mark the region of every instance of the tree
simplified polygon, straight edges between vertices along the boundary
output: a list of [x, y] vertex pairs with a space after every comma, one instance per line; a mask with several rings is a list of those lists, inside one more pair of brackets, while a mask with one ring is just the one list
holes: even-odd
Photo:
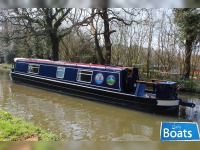
[[103, 56], [103, 52], [101, 48], [101, 51], [98, 47], [99, 44], [96, 42], [99, 42], [97, 38], [97, 34], [96, 36], [95, 33], [96, 32], [93, 24], [90, 24], [93, 30], [93, 35], [95, 35], [95, 43], [97, 49], [98, 55], [98, 57], [101, 63], [104, 62], [106, 63], [104, 64], [110, 64], [111, 62], [111, 53], [112, 47], [111, 38], [111, 34], [116, 32], [115, 27], [116, 29], [117, 25], [125, 25], [130, 26], [133, 22], [138, 23], [140, 23], [142, 19], [133, 19], [132, 16], [136, 16], [144, 9], [130, 9], [132, 10], [126, 9], [120, 9], [102, 8], [94, 8], [96, 9], [92, 9], [93, 14], [92, 12], [93, 17], [96, 15], [100, 16], [102, 20], [104, 30], [103, 33], [97, 33], [99, 34], [103, 34], [104, 41], [105, 53], [104, 57], [101, 56]]
[[[33, 8], [35, 9], [29, 8], [16, 8], [18, 9], [14, 9], [12, 13], [10, 13], [8, 18], [10, 22], [14, 25], [16, 25], [21, 26], [20, 30], [21, 36], [20, 38], [25, 38], [27, 37], [23, 35], [25, 29], [26, 30], [32, 35], [37, 36], [44, 36], [49, 38], [51, 42], [52, 51], [51, 52], [52, 57], [51, 59], [57, 61], [55, 60], [59, 60], [59, 48], [60, 42], [65, 36], [69, 34], [74, 27], [87, 22], [89, 18], [85, 18], [85, 17], [82, 13], [82, 9], [60, 8]], [[19, 31], [14, 32], [19, 34]], [[15, 37], [19, 39], [19, 36]]]
[[191, 71], [191, 57], [194, 44], [195, 45], [199, 42], [199, 38], [200, 34], [199, 30], [200, 28], [200, 13], [199, 9], [193, 8], [184, 8], [182, 9], [174, 9], [175, 21], [176, 24], [178, 25], [179, 29], [180, 36], [185, 46], [185, 58], [184, 69], [184, 73], [186, 78], [189, 78]]
[[74, 62], [89, 63], [97, 63], [97, 58], [96, 54], [94, 50], [94, 44], [92, 39], [94, 39], [89, 35], [91, 34], [84, 31], [86, 30], [81, 30], [81, 28], [77, 27], [75, 28], [74, 28], [72, 32], [64, 38], [61, 44], [61, 48], [60, 55], [61, 60], [65, 60]]

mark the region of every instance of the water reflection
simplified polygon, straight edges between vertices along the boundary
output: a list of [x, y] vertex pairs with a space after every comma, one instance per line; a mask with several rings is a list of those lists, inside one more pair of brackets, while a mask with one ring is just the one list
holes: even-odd
[[[36, 124], [45, 128], [47, 125], [49, 130], [59, 133], [68, 140], [111, 140], [115, 141], [128, 140], [150, 140], [153, 135], [153, 127], [155, 122], [148, 122], [151, 120], [139, 120], [141, 113], [137, 112], [133, 112], [130, 110], [124, 110], [124, 109], [93, 102], [83, 100], [76, 98], [58, 94], [36, 89], [16, 84], [12, 84], [10, 87], [12, 94], [12, 100], [5, 103], [4, 106], [5, 109], [20, 117], [30, 121]], [[148, 114], [142, 114], [147, 117], [148, 117]]]
[[200, 94], [183, 93], [180, 93], [183, 98], [184, 99], [189, 102], [191, 102], [195, 104], [195, 107], [193, 108], [186, 107], [182, 107], [182, 109], [180, 111], [180, 117], [184, 119], [194, 121], [200, 123]]
[[193, 116], [193, 111], [189, 108], [185, 109], [181, 109], [180, 116], [178, 117], [161, 116], [117, 107], [95, 102], [84, 100], [82, 99], [42, 90], [22, 85], [16, 84], [10, 81], [8, 77], [8, 72], [0, 71], [0, 108], [10, 112], [16, 116], [50, 131], [51, 132], [59, 134], [63, 140], [76, 141], [80, 140], [101, 141], [140, 141], [159, 140], [160, 122], [163, 121], [183, 121], [188, 120], [199, 121], [199, 102], [197, 99], [192, 101], [198, 106], [193, 110], [197, 112]]

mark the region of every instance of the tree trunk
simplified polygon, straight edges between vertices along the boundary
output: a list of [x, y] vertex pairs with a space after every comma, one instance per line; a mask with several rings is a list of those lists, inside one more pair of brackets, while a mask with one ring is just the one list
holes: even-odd
[[149, 39], [148, 44], [147, 57], [147, 77], [150, 78], [150, 61], [151, 57], [150, 59], [151, 55], [151, 51], [152, 47], [151, 48], [152, 44], [152, 39], [153, 33], [152, 29], [153, 30], [152, 28], [154, 27], [150, 26], [149, 33], [149, 37], [148, 41]]
[[97, 36], [97, 32], [96, 31], [94, 37], [95, 35], [95, 47], [97, 51], [98, 56], [98, 60], [100, 64], [105, 64], [105, 60], [103, 56], [101, 46], [100, 48], [99, 41]]
[[111, 62], [111, 48], [110, 33], [109, 20], [107, 10], [107, 8], [103, 8], [102, 10], [103, 10], [102, 14], [102, 18], [104, 21], [104, 34], [105, 46], [106, 50], [105, 57], [105, 64], [110, 64]]
[[[103, 56], [102, 48], [100, 47], [99, 42], [97, 30], [95, 27], [93, 22], [94, 18], [93, 16], [90, 21], [91, 31], [94, 37], [95, 43], [95, 48], [97, 52], [98, 60], [99, 63], [101, 64], [105, 64], [105, 60]], [[92, 15], [94, 15], [94, 13], [95, 9], [93, 7], [92, 11]]]
[[61, 21], [56, 20], [56, 22], [54, 22], [53, 18], [52, 20], [53, 13], [52, 15], [53, 11], [52, 8], [47, 8], [49, 9], [45, 9], [44, 12], [46, 16], [44, 17], [46, 17], [47, 29], [51, 42], [52, 51], [51, 52], [51, 56], [52, 54], [51, 59], [54, 61], [58, 61], [59, 59], [59, 50], [60, 38], [58, 36], [58, 29], [60, 24], [61, 26]]
[[50, 38], [52, 46], [52, 60], [57, 61], [59, 60], [59, 48], [60, 40], [56, 34], [52, 33], [50, 34]]
[[185, 56], [185, 64], [184, 68], [185, 78], [188, 79], [189, 79], [190, 75], [191, 67], [191, 61], [192, 47], [193, 40], [189, 39], [186, 40]]

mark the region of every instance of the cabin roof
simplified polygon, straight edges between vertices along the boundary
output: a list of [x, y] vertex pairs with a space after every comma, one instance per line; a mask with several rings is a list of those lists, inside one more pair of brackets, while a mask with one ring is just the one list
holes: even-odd
[[105, 65], [97, 64], [93, 64], [89, 63], [91, 64], [83, 63], [70, 62], [58, 61], [53, 61], [45, 59], [40, 59], [24, 58], [15, 58], [15, 62], [18, 61], [30, 62], [35, 63], [33, 62], [38, 63], [52, 64], [59, 65], [74, 66], [86, 67], [89, 68], [87, 67], [96, 68], [105, 69], [118, 70], [122, 70], [126, 69], [124, 67], [114, 66]]

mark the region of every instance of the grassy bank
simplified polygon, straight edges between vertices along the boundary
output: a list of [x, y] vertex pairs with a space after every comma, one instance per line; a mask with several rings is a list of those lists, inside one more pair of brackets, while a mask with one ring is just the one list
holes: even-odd
[[6, 69], [10, 69], [9, 70], [12, 68], [12, 64], [0, 64], [0, 68]]
[[[179, 91], [191, 92], [200, 93], [200, 82], [199, 82], [196, 80], [184, 80], [179, 89]], [[181, 82], [181, 80], [172, 80], [178, 83], [179, 85]]]
[[31, 124], [27, 123], [20, 119], [13, 116], [9, 113], [5, 111], [1, 110], [0, 111], [0, 141], [26, 141], [30, 140], [31, 142], [31, 137], [33, 141], [38, 141], [36, 140], [43, 141], [55, 141], [59, 140], [59, 137], [56, 135], [48, 133], [42, 129]]

